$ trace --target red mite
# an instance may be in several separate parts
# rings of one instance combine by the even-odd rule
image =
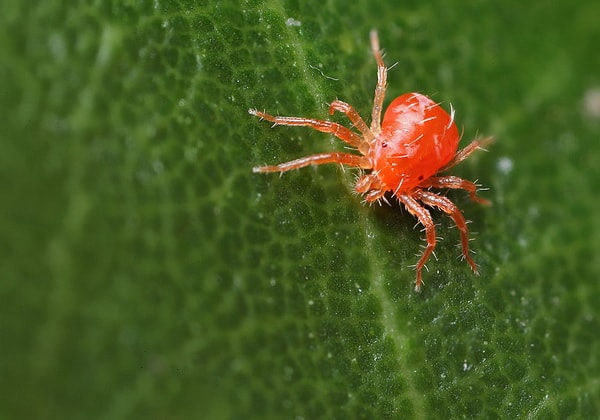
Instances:
[[[490,202],[477,196],[477,184],[454,176],[438,175],[464,160],[475,151],[493,139],[489,138],[475,140],[462,150],[457,150],[460,138],[454,119],[454,110],[449,114],[436,103],[427,97],[418,93],[408,93],[395,98],[387,109],[381,122],[381,115],[386,88],[387,70],[381,54],[377,32],[371,31],[371,45],[378,69],[378,81],[375,91],[371,127],[367,125],[355,109],[346,103],[336,99],[329,107],[329,114],[339,111],[346,115],[360,134],[334,122],[298,117],[273,116],[250,108],[249,113],[278,125],[307,126],[319,131],[332,134],[357,149],[360,154],[335,152],[316,154],[273,166],[255,167],[253,172],[283,172],[311,165],[334,163],[355,167],[368,171],[357,180],[354,190],[364,195],[366,203],[385,199],[384,194],[391,192],[425,228],[427,245],[416,265],[416,279],[415,290],[419,291],[422,284],[422,270],[436,246],[436,235],[435,226],[429,211],[424,206],[437,208],[450,216],[460,231],[463,256],[476,274],[478,273],[476,264],[470,255],[467,223],[460,209],[445,196],[432,191],[432,188],[445,189],[460,189],[468,191],[471,199],[482,204]]]

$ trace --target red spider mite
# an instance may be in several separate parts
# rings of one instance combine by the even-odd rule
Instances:
[[[369,203],[385,199],[384,195],[390,191],[425,228],[427,245],[415,266],[416,272],[415,290],[419,291],[422,284],[422,270],[436,246],[436,229],[430,213],[424,206],[436,208],[451,216],[461,235],[462,254],[474,272],[478,275],[477,266],[470,255],[467,223],[460,209],[445,196],[432,191],[432,188],[467,190],[472,200],[482,204],[489,204],[489,201],[476,196],[478,184],[455,176],[438,175],[461,162],[482,146],[490,142],[491,138],[475,140],[461,150],[457,150],[460,138],[454,119],[454,109],[449,114],[435,102],[420,93],[403,94],[392,101],[381,120],[382,109],[386,89],[387,69],[383,61],[377,33],[374,29],[370,34],[371,46],[378,70],[370,128],[354,108],[343,101],[335,100],[330,104],[329,113],[342,112],[348,117],[360,134],[334,122],[298,117],[273,116],[250,108],[249,113],[278,125],[307,126],[319,131],[332,134],[358,150],[359,154],[335,152],[316,154],[273,166],[254,167],[252,172],[283,172],[311,165],[334,163],[361,168],[361,174],[354,188]]]

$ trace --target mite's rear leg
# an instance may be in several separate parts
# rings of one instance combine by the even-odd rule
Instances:
[[[272,166],[253,167],[253,172],[285,172],[290,170],[297,169],[311,165],[318,165],[330,163],[334,163],[366,169],[371,169],[371,162],[365,157],[353,154],[334,152],[329,153],[325,153],[308,156],[291,161]]]
[[[489,205],[492,203],[488,200],[477,196],[478,185],[473,182],[454,176],[445,176],[441,177],[431,177],[419,186],[426,188],[431,187],[437,188],[456,189],[466,190],[469,193],[471,200],[485,205]]]
[[[416,199],[406,194],[398,194],[397,197],[402,204],[404,204],[407,209],[412,215],[416,216],[421,224],[425,227],[426,235],[427,245],[422,255],[416,265],[416,276],[415,291],[419,291],[422,284],[422,269],[432,253],[436,245],[436,237],[435,226],[428,210],[423,207]]]
[[[469,145],[457,152],[457,153],[451,161],[438,171],[441,172],[445,171],[453,167],[458,164],[464,160],[475,151],[484,147],[493,142],[493,137],[489,137],[481,139],[472,141]]]
[[[468,263],[471,267],[474,273],[478,274],[477,266],[473,259],[471,258],[469,248],[469,233],[467,224],[461,211],[455,204],[446,197],[438,195],[430,191],[424,190],[417,190],[415,196],[426,205],[438,208],[452,218],[460,232],[461,237],[462,253]]]
[[[319,131],[332,134],[338,138],[359,149],[363,141],[360,136],[343,126],[334,122],[298,117],[273,116],[263,112],[252,109],[248,109],[250,114],[274,123],[276,125],[299,126],[307,126]]]

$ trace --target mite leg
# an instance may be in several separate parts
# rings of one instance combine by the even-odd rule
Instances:
[[[362,148],[359,146],[360,153],[366,154],[370,145],[374,140],[374,135],[356,110],[351,105],[339,100],[335,100],[330,105],[329,112],[332,116],[336,110],[337,111],[344,113],[358,130],[363,134],[364,139],[361,143]]]
[[[319,131],[326,133],[330,133],[354,147],[360,147],[362,140],[358,135],[347,128],[333,122],[299,117],[292,117],[274,116],[252,109],[248,109],[250,114],[274,123],[274,125],[301,126],[307,126]]]
[[[384,186],[374,172],[361,176],[357,181],[355,185],[355,190],[359,193],[365,195],[365,201],[370,203],[384,197],[386,190]]]
[[[481,148],[493,142],[493,137],[488,137],[486,138],[472,141],[469,145],[457,152],[457,153],[451,161],[438,171],[441,172],[445,171],[453,167],[458,164],[464,160],[476,150]]]
[[[377,64],[378,70],[377,72],[378,80],[375,91],[372,112],[371,130],[376,137],[381,132],[381,117],[386,89],[387,79],[387,69],[383,61],[379,43],[378,35],[376,30],[372,30],[370,34],[372,51]]]
[[[431,187],[437,188],[458,189],[466,190],[469,193],[471,200],[485,205],[489,205],[492,203],[488,200],[477,196],[478,185],[473,182],[454,176],[445,176],[441,177],[431,177],[419,186],[426,188]]]
[[[254,167],[252,172],[285,172],[290,170],[297,169],[311,165],[318,165],[330,163],[339,163],[343,165],[358,167],[365,169],[371,169],[371,162],[365,157],[353,154],[334,152],[317,154],[301,158],[291,161],[272,166]]]
[[[419,222],[425,227],[426,235],[427,245],[422,255],[416,265],[416,276],[415,291],[419,291],[422,283],[422,269],[432,253],[436,245],[436,237],[435,226],[428,210],[419,204],[417,200],[409,195],[405,194],[398,194],[397,197],[401,203],[405,206],[410,213],[418,218]]]
[[[446,197],[438,195],[430,191],[424,190],[418,190],[415,194],[416,197],[425,204],[440,209],[452,218],[460,232],[461,237],[462,253],[475,274],[478,274],[477,265],[471,257],[469,253],[469,234],[466,221],[460,209]]]

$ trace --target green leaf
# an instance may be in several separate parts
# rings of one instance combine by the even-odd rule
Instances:
[[[348,2],[205,1],[31,2],[5,1],[0,5],[0,178],[3,182],[0,203],[0,418],[562,418],[597,418],[600,414],[600,258],[599,186],[600,182],[600,57],[597,53],[599,2],[593,1],[528,4],[516,1]],[[272,127],[246,113],[252,107],[277,114],[329,118],[348,125],[343,115],[327,116],[327,104],[338,97],[369,118],[376,75],[368,40],[369,29],[377,27],[390,69],[387,102],[404,92],[419,91],[455,108],[466,141],[478,135],[494,135],[497,142],[453,171],[490,189],[481,193],[495,204],[485,209],[455,191],[449,194],[469,219],[481,274],[477,278],[458,257],[458,233],[449,220],[434,211],[440,240],[420,294],[413,291],[414,270],[423,235],[400,205],[365,207],[351,190],[355,173],[332,164],[278,175],[252,174],[252,166],[282,162],[313,153],[345,148],[337,139],[304,128]]]

